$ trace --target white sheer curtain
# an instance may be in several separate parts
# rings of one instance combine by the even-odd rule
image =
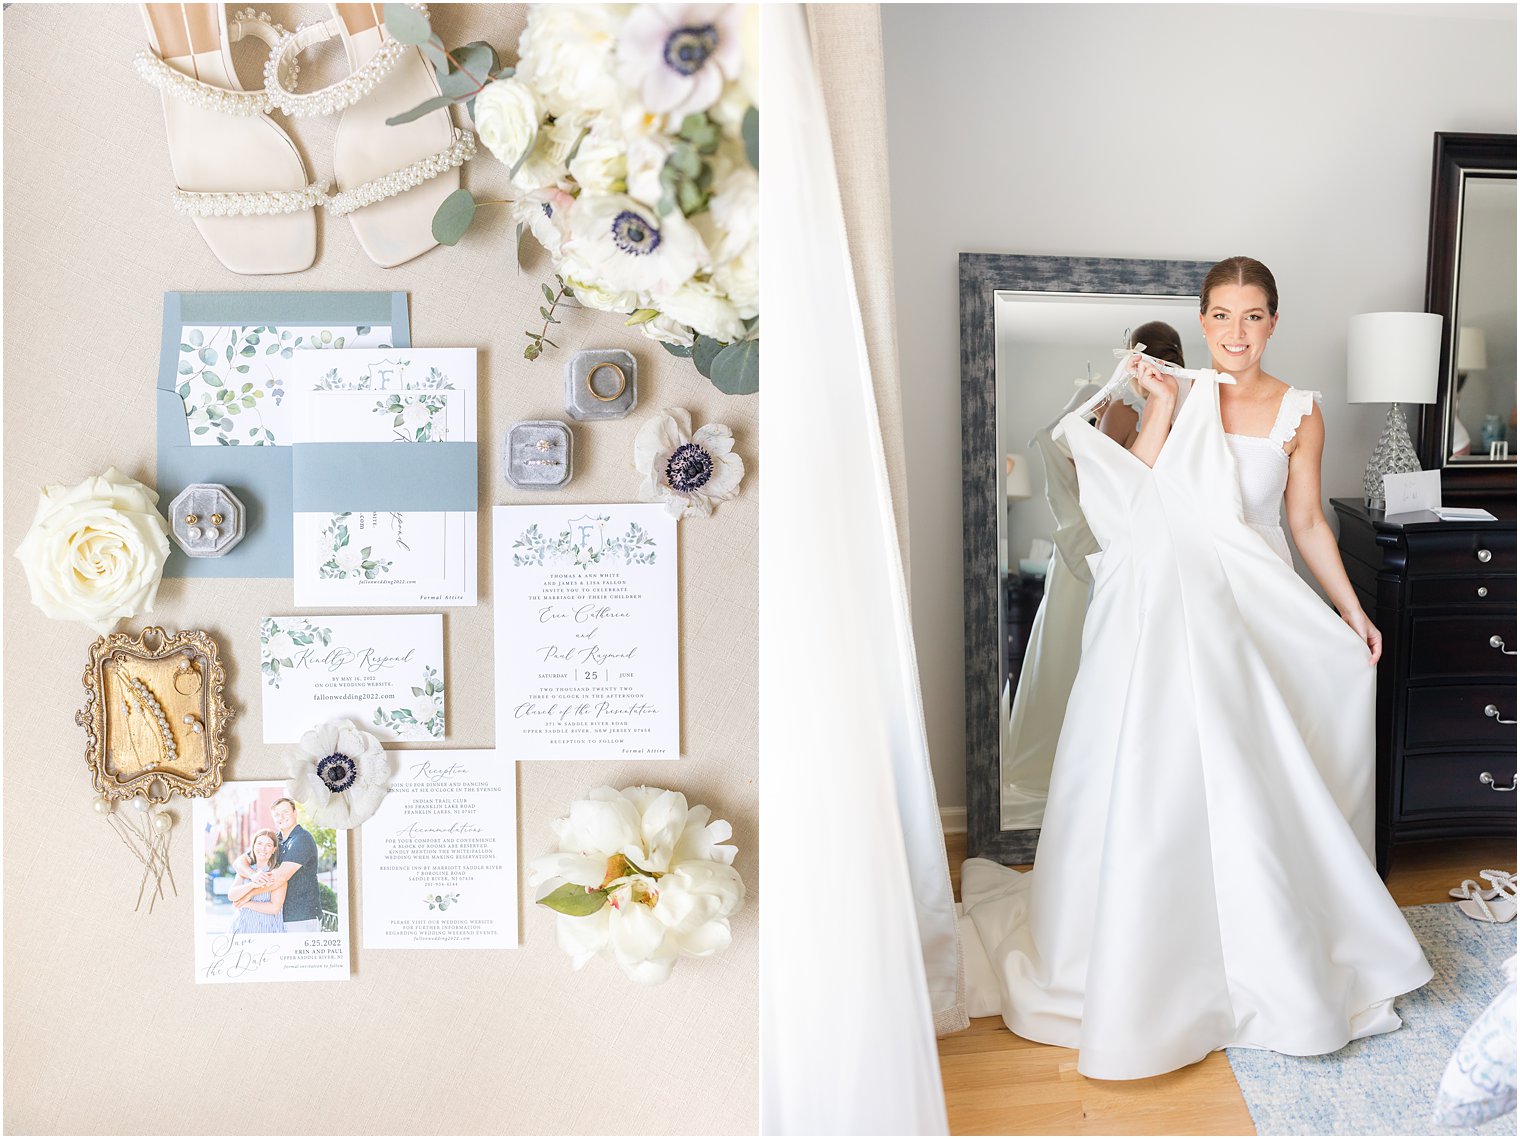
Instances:
[[[944,846],[928,759],[905,584],[882,439],[826,114],[802,10],[781,4],[762,9],[764,101],[762,274],[767,327],[762,410],[761,686],[762,820],[762,1129],[769,1134],[943,1133],[948,1130],[934,1035],[966,1024],[959,947]]]

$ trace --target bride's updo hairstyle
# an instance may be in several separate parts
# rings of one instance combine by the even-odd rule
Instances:
[[[1245,256],[1236,256],[1225,259],[1212,267],[1207,274],[1200,290],[1200,314],[1207,312],[1210,293],[1215,286],[1231,284],[1242,285],[1253,285],[1260,288],[1266,295],[1269,315],[1276,316],[1278,311],[1278,293],[1274,278],[1270,270],[1260,261]]]
[[[1130,333],[1126,347],[1131,349],[1143,344],[1146,355],[1186,368],[1180,336],[1174,327],[1164,321],[1151,321],[1134,328]]]

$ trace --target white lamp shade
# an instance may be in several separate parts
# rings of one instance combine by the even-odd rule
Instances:
[[[1347,398],[1350,403],[1432,403],[1436,400],[1443,319],[1439,314],[1404,312],[1381,312],[1353,316],[1349,321],[1347,364]]]
[[[1461,372],[1487,369],[1486,340],[1484,328],[1472,326],[1462,326],[1459,331],[1456,370]]]
[[[1005,455],[1006,493],[1010,500],[1029,499],[1032,495],[1028,458],[1018,457]]]

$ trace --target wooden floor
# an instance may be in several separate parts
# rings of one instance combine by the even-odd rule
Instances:
[[[1225,1054],[1219,1051],[1187,1068],[1155,1078],[1122,1082],[1090,1080],[1076,1072],[1076,1051],[1026,1041],[1012,1034],[998,1017],[973,1019],[968,1030],[940,1039],[939,1050],[951,1135],[1255,1135],[1253,1125]],[[1435,842],[1395,849],[1387,886],[1400,906],[1448,901],[1446,890],[1483,868],[1516,869],[1516,848],[1511,838]],[[946,835],[955,892],[959,898],[959,869],[965,853],[965,834]]]

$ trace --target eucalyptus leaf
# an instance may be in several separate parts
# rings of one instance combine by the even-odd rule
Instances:
[[[514,77],[515,73],[515,68],[510,66],[500,68],[493,72],[492,79],[497,80]]]
[[[209,347],[202,347],[198,354],[202,363],[208,365],[216,363],[218,358],[215,350]]]
[[[386,3],[384,10],[384,25],[389,34],[401,43],[420,46],[429,42],[432,37],[432,31],[427,18],[422,12],[404,3]]]
[[[537,140],[537,130],[531,138],[530,138],[523,151],[511,168],[509,174],[509,179],[515,179],[522,165],[535,148]]]
[[[590,134],[590,127],[583,127],[565,158],[564,162],[567,167],[575,160],[581,145],[585,138]]]
[[[197,348],[202,347],[204,340],[203,332],[196,327],[188,333],[188,340],[191,345]]]
[[[759,166],[759,127],[758,123],[759,115],[757,107],[751,106],[744,114],[741,125],[741,135],[744,143],[746,155],[750,165],[758,172]]]
[[[661,342],[662,347],[669,353],[674,356],[682,358],[691,358],[693,353],[692,346],[683,346],[662,341]]]
[[[456,50],[453,54],[458,63],[459,70],[467,72],[473,77],[477,88],[485,84],[494,70],[500,65],[496,51],[489,43],[482,41],[473,41]]]
[[[710,378],[718,389],[729,395],[748,395],[758,392],[760,379],[759,346],[758,338],[732,344],[722,350],[713,361]]]
[[[461,100],[478,92],[482,85],[481,79],[460,69],[446,74],[438,74],[439,88],[443,94],[457,100]]]
[[[446,51],[442,46],[442,42],[434,35],[428,42],[418,45],[426,58],[431,62],[438,73],[446,73],[449,67]]]
[[[606,905],[608,892],[603,890],[588,891],[585,887],[570,883],[566,883],[539,900],[538,904],[543,905],[561,914],[578,917],[591,915],[599,911]]]
[[[712,378],[712,368],[714,360],[724,349],[723,343],[704,335],[698,335],[692,350],[691,357],[701,375],[705,378]]]
[[[470,190],[460,189],[446,197],[435,214],[432,224],[433,237],[442,244],[451,246],[457,243],[472,223],[476,210],[476,205]]]
[[[386,120],[387,125],[402,125],[440,108],[449,106],[455,100],[447,95],[433,97],[401,114],[391,117]]]

